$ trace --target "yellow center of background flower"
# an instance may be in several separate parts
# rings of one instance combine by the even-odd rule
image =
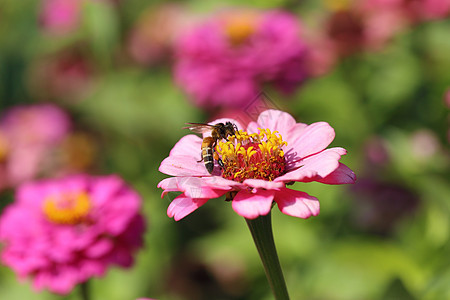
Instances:
[[[247,41],[250,36],[256,31],[257,22],[257,18],[255,13],[251,13],[247,12],[249,13],[244,13],[234,14],[227,17],[225,23],[225,33],[228,38],[230,43],[234,46],[238,46]]]
[[[216,149],[223,163],[223,168],[222,177],[235,181],[242,182],[246,179],[261,179],[271,181],[285,172],[286,163],[282,147],[288,144],[282,140],[281,135],[276,131],[272,132],[268,129],[263,129],[259,128],[259,133],[249,134],[245,131],[239,130],[234,136],[230,136],[226,142],[219,141]]]
[[[97,149],[95,148],[95,144],[91,137],[85,134],[81,133],[74,133],[65,138],[62,144],[62,153],[65,166],[66,164],[71,170],[82,171],[87,169],[93,164],[96,154]]]
[[[330,11],[335,12],[344,10],[348,10],[352,6],[354,1],[350,0],[324,0],[324,6]]]
[[[9,144],[5,136],[0,132],[0,163],[4,162],[7,158],[9,151]]]
[[[43,207],[43,211],[48,220],[52,222],[57,224],[68,225],[72,225],[79,224],[84,222],[91,208],[91,202],[88,195],[82,191],[81,193],[71,194],[67,194],[59,195],[55,197],[50,197],[44,201]]]

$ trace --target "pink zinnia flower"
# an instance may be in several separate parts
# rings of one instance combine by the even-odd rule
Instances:
[[[25,181],[32,179],[45,170],[45,161],[52,152],[68,135],[71,126],[69,116],[61,109],[53,105],[41,104],[43,105],[16,106],[6,111],[0,120],[0,188],[12,187]]]
[[[265,84],[272,84],[281,91],[288,93],[293,91],[307,78],[307,56],[308,48],[301,36],[301,26],[296,17],[286,12],[274,11],[267,12],[245,11],[233,11],[219,15],[181,36],[176,48],[175,67],[175,78],[179,85],[192,97],[195,104],[210,109],[223,106],[232,107],[241,107],[254,98],[263,88]]]
[[[142,238],[145,228],[143,217],[139,214],[140,196],[130,188],[117,176],[94,177],[86,175],[78,175],[65,178],[25,183],[17,190],[15,202],[5,210],[0,220],[0,240],[4,245],[1,254],[1,262],[13,269],[20,278],[32,277],[34,290],[46,288],[55,293],[67,294],[78,284],[86,281],[93,276],[103,276],[110,265],[115,264],[124,267],[130,267],[133,263],[133,254],[142,244]]]
[[[248,124],[246,131],[240,130],[226,141],[219,141],[216,150],[224,164],[222,169],[216,164],[212,174],[208,173],[203,162],[199,162],[201,150],[202,139],[195,135],[188,135],[182,138],[171,151],[169,157],[162,162],[159,170],[163,173],[174,176],[161,181],[157,186],[164,189],[163,195],[172,191],[179,191],[183,193],[173,200],[168,209],[168,215],[176,220],[180,220],[211,199],[227,194],[232,198],[232,207],[240,215],[249,219],[268,214],[274,201],[284,214],[304,218],[317,215],[319,211],[319,203],[316,198],[303,192],[287,188],[288,184],[295,182],[307,182],[316,181],[328,184],[340,184],[355,183],[355,175],[347,166],[339,162],[342,155],[346,154],[346,150],[339,147],[325,149],[334,139],[335,133],[332,127],[323,121],[309,125],[297,123],[290,114],[276,110],[268,110],[260,114],[257,121]],[[238,128],[242,128],[240,124],[233,120],[227,120],[234,123]],[[212,123],[224,122],[223,118]]]

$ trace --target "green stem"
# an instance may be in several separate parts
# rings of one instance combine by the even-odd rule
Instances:
[[[261,216],[255,219],[246,219],[249,228],[263,264],[267,279],[274,295],[276,300],[289,300],[289,297],[286,285],[278,258],[272,232],[271,217],[270,211],[269,214],[265,216]]]
[[[88,281],[81,283],[80,288],[81,300],[89,300],[91,299],[89,291],[89,281]]]

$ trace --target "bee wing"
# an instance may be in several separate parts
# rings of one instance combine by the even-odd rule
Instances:
[[[210,132],[214,127],[215,126],[204,123],[186,123],[187,127],[183,127],[182,129],[188,129],[196,133],[203,133]]]

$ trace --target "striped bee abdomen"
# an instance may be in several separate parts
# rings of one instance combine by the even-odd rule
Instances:
[[[203,141],[202,146],[202,158],[204,162],[206,170],[211,174],[214,168],[214,161],[212,145],[214,144],[215,140],[215,139],[206,137]]]

